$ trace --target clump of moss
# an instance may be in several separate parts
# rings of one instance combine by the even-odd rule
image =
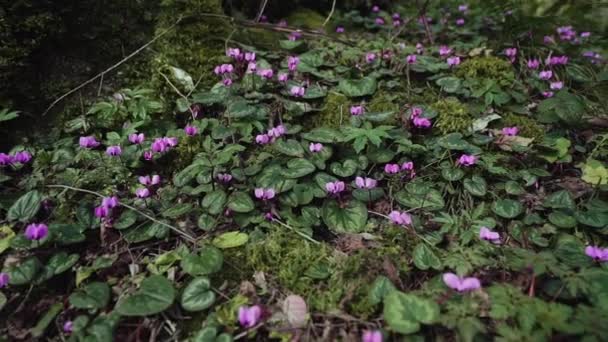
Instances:
[[[431,105],[431,108],[436,111],[438,115],[434,127],[438,129],[443,134],[454,132],[466,132],[471,125],[474,119],[472,115],[464,104],[454,98],[449,98],[440,100]]]
[[[343,123],[348,122],[350,115],[349,111],[350,107],[350,102],[347,96],[334,92],[330,92],[326,97],[321,111],[316,114],[309,116],[308,121],[304,123],[304,127],[308,129],[312,128],[323,127],[338,128]]]
[[[535,142],[540,142],[544,139],[544,135],[545,130],[543,126],[538,124],[536,121],[526,116],[514,114],[515,113],[507,113],[502,119],[502,125],[508,127],[517,126],[519,130],[518,135],[529,138],[534,138]]]
[[[298,27],[308,29],[322,29],[325,17],[315,11],[310,9],[303,8],[296,11],[288,16],[287,21],[290,26]]]
[[[511,63],[503,59],[493,56],[484,56],[482,57],[478,57],[465,60],[456,70],[455,75],[461,78],[488,79],[496,80],[501,85],[510,85],[515,77]]]
[[[400,106],[397,102],[398,94],[391,94],[381,91],[376,93],[369,103],[366,107],[366,112],[385,112],[392,111],[395,113],[393,117],[382,124],[396,124],[398,120]]]

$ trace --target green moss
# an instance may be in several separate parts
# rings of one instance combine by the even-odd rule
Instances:
[[[535,142],[541,142],[544,138],[545,128],[534,120],[526,116],[514,114],[515,113],[508,113],[503,117],[501,122],[504,127],[508,127],[517,126],[519,130],[518,135],[529,138],[534,138]]]
[[[443,134],[454,132],[466,132],[471,125],[474,118],[466,106],[454,98],[449,98],[440,100],[431,105],[431,108],[437,112],[438,114],[436,122],[434,126],[436,128]]]
[[[314,10],[304,8],[300,9],[289,15],[287,21],[290,26],[303,28],[310,29],[321,29],[326,18]]]
[[[399,94],[391,94],[387,92],[383,91],[378,91],[373,97],[369,103],[366,107],[366,112],[385,112],[392,111],[395,113],[393,117],[382,124],[397,124],[398,120],[400,107],[397,101]]]
[[[478,57],[465,60],[456,70],[455,75],[461,78],[488,79],[496,80],[501,85],[507,85],[511,84],[515,77],[511,63],[506,60],[493,56],[485,56],[483,57]]]
[[[330,92],[327,96],[320,112],[309,116],[308,120],[304,123],[304,127],[308,129],[319,127],[326,127],[337,128],[349,120],[350,114],[350,102],[347,96],[334,92]]]

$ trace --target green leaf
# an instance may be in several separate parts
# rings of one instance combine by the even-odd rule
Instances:
[[[62,311],[63,307],[63,303],[54,303],[31,330],[30,332],[32,336],[36,338],[41,337],[44,335],[47,328],[53,321],[58,314]]]
[[[442,169],[441,173],[443,178],[448,181],[457,181],[463,178],[465,173],[464,172],[461,168],[447,167]]]
[[[198,227],[203,230],[205,231],[209,231],[213,230],[214,227],[215,229],[216,222],[215,218],[207,214],[203,213],[199,218],[197,222]]]
[[[304,41],[302,40],[294,40],[296,41],[288,40],[279,40],[279,44],[282,49],[289,50],[289,51],[298,49],[304,45]]]
[[[367,222],[368,214],[366,206],[361,202],[353,200],[350,201],[346,204],[341,206],[336,200],[331,199],[324,202],[322,210],[322,218],[325,224],[333,231],[337,233],[357,233],[363,230]]]
[[[163,211],[161,214],[163,217],[170,218],[174,219],[185,215],[189,213],[192,209],[193,208],[192,204],[188,203],[178,203],[173,206]]]
[[[54,223],[49,225],[49,231],[54,240],[55,241],[65,245],[77,243],[84,241],[86,237],[85,238],[84,232],[86,228],[82,226],[75,224],[66,224]]]
[[[563,228],[572,228],[576,227],[577,223],[577,221],[575,217],[568,214],[562,211],[556,211],[549,214],[548,218],[551,223],[558,227]]]
[[[595,210],[590,210],[585,212],[580,212],[576,214],[576,218],[579,223],[592,227],[597,228],[602,228],[608,225],[608,213]]]
[[[202,208],[206,208],[209,214],[214,215],[220,214],[223,210],[227,199],[227,195],[223,189],[218,189],[205,195],[201,203]]]
[[[136,212],[129,210],[123,211],[117,221],[113,223],[113,228],[115,228],[119,230],[128,228],[129,227],[133,225],[137,220],[137,213],[134,213]]]
[[[369,294],[369,300],[371,304],[376,305],[382,302],[387,295],[391,292],[397,290],[393,284],[387,277],[383,276],[378,276],[374,281],[371,286]]]
[[[514,200],[508,199],[501,199],[494,202],[492,206],[492,211],[499,216],[504,218],[511,219],[516,217],[523,212],[523,207],[521,203]]]
[[[353,175],[357,171],[358,167],[358,163],[354,160],[350,159],[345,159],[342,163],[336,162],[331,163],[330,168],[331,172],[340,177],[349,177]]]
[[[255,115],[258,109],[254,106],[249,104],[246,100],[239,99],[234,101],[230,102],[226,109],[226,114],[230,117],[239,119]]]
[[[100,282],[92,282],[92,283],[85,285],[82,289],[78,290],[70,295],[69,301],[72,306],[79,309],[101,309],[106,306],[110,298],[110,288],[106,283]]]
[[[192,280],[183,290],[180,303],[185,310],[190,312],[201,311],[210,307],[215,302],[215,293],[210,290],[210,283],[208,278],[204,277],[199,277]]]
[[[454,93],[459,91],[461,87],[461,81],[458,77],[444,77],[436,80],[436,84],[442,88],[442,90],[448,93]]]
[[[406,334],[411,334],[419,331],[421,327],[421,323],[426,324],[431,324],[437,321],[439,317],[440,309],[437,303],[429,299],[424,299],[411,294],[408,294],[397,291],[393,291],[386,296],[384,300],[384,307],[383,316],[390,329],[399,333]]]
[[[33,218],[39,210],[42,200],[42,196],[38,191],[34,190],[25,194],[18,199],[9,209],[7,215],[7,220],[12,221],[18,220],[22,222],[27,222]]]
[[[470,193],[475,196],[482,197],[486,195],[487,189],[487,184],[484,178],[476,175],[464,180],[463,185],[466,191]]]
[[[298,141],[291,139],[286,140],[280,139],[273,144],[274,148],[280,153],[293,157],[303,157],[304,151],[302,147]]]
[[[514,181],[507,181],[505,184],[505,190],[507,194],[514,195],[521,195],[525,193],[525,190],[521,185]]]
[[[22,262],[12,266],[3,272],[8,273],[9,277],[9,281],[11,285],[22,285],[30,283],[34,278],[42,266],[39,260],[35,257],[31,257]]]
[[[0,254],[1,254],[10,247],[11,240],[15,237],[15,234],[11,227],[7,225],[3,225],[5,226],[0,226]]]
[[[575,209],[575,204],[568,191],[566,190],[562,190],[551,194],[545,198],[542,206],[555,209]]]
[[[442,266],[440,260],[430,247],[425,243],[420,243],[414,248],[413,255],[413,260],[416,267],[422,270],[427,270],[431,268],[438,270],[440,270]]]
[[[246,213],[251,211],[255,209],[255,205],[253,201],[250,196],[246,193],[242,192],[235,192],[230,195],[228,202],[228,208],[235,212],[240,213]]]
[[[52,275],[57,275],[62,273],[70,269],[74,265],[75,265],[79,258],[79,254],[69,254],[69,256],[67,252],[59,252],[51,257],[45,267],[53,271]]]
[[[122,299],[116,304],[115,311],[124,316],[146,316],[159,313],[169,308],[172,304],[175,298],[175,290],[171,282],[164,277],[159,275],[152,275],[142,281],[141,286],[137,292]]]
[[[582,169],[583,174],[581,178],[584,181],[590,184],[595,186],[600,185],[604,185],[608,184],[608,171],[602,162],[594,159],[587,159],[586,163],[577,165],[579,167]]]
[[[212,244],[216,247],[223,249],[238,247],[244,245],[248,242],[249,236],[245,233],[240,232],[236,231],[228,232],[221,235],[213,239]]]
[[[345,95],[349,97],[356,97],[372,95],[375,93],[377,85],[376,79],[371,77],[365,77],[358,80],[348,80],[344,79],[339,82],[338,87],[338,91]]]
[[[416,193],[410,190],[413,188],[410,183],[405,190],[398,191],[395,195],[395,199],[401,204],[410,208],[426,208],[433,211],[440,210],[444,207],[445,203],[441,194],[437,189],[427,188],[428,191],[420,193]]]
[[[221,270],[223,262],[223,253],[218,249],[211,246],[207,246],[202,248],[199,254],[192,253],[183,257],[180,264],[181,268],[187,273],[194,276],[211,274]]]
[[[311,132],[301,134],[301,137],[310,141],[314,142],[327,143],[331,143],[336,142],[341,140],[342,134],[338,131],[334,129],[325,127],[314,128]]]
[[[7,297],[1,292],[0,293],[0,311],[2,310],[8,301]]]
[[[555,246],[554,255],[563,263],[571,267],[583,267],[590,266],[592,263],[590,258],[584,254],[585,245],[575,237],[567,234],[560,235]]]
[[[315,165],[307,159],[299,158],[291,159],[287,164],[287,168],[282,171],[282,176],[289,178],[300,178],[305,176],[315,171]]]

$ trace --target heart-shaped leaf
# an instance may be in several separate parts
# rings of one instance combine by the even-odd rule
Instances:
[[[376,92],[377,83],[376,79],[371,77],[365,77],[358,80],[350,80],[344,79],[339,82],[338,86],[338,90],[343,94],[349,97],[358,97],[363,96],[372,95]]]
[[[425,243],[419,243],[414,249],[413,253],[413,257],[414,263],[416,267],[422,270],[427,270],[431,268],[438,270],[442,269],[441,268],[441,261],[429,246]]]
[[[192,280],[184,289],[181,296],[180,304],[185,310],[193,312],[197,311],[201,311],[210,307],[214,303],[216,298],[215,294],[212,290],[211,292],[209,279],[205,277],[199,277]]]
[[[511,219],[516,217],[523,212],[523,207],[521,203],[514,200],[508,199],[502,199],[494,202],[492,206],[492,211],[499,216],[504,218]]]
[[[287,169],[282,170],[282,175],[287,178],[300,178],[305,176],[315,171],[315,165],[307,159],[300,158],[295,159],[291,159],[287,164]]]
[[[424,299],[411,294],[408,294],[397,291],[392,291],[384,298],[384,309],[383,313],[385,321],[392,330],[404,334],[409,334],[414,333],[420,330],[421,324],[431,324],[437,321],[440,310],[438,305],[435,301],[428,299]]]
[[[357,233],[363,230],[367,222],[368,214],[366,206],[361,202],[354,200],[342,205],[335,200],[329,199],[324,204],[322,210],[322,217],[325,224],[333,231],[339,233]]]
[[[139,289],[135,294],[127,296],[119,301],[116,305],[115,310],[120,314],[124,316],[146,316],[159,313],[167,309],[173,304],[175,297],[175,290],[171,282],[163,276],[157,275],[153,275],[143,280]]]
[[[193,253],[184,256],[180,264],[183,270],[187,273],[194,276],[211,274],[220,270],[223,263],[223,253],[218,249],[211,246],[207,246],[202,248],[199,254]]]
[[[39,209],[42,201],[42,196],[38,191],[34,190],[25,194],[18,199],[9,209],[6,218],[10,221],[16,221],[27,222],[35,216]]]
[[[351,159],[347,159],[341,163],[339,162],[335,162],[331,163],[330,167],[330,171],[336,175],[340,177],[348,177],[353,175],[357,171],[358,165],[356,161]]]
[[[243,245],[247,243],[249,238],[247,234],[242,232],[234,231],[232,232],[228,232],[221,235],[213,239],[213,245],[218,248],[223,249],[238,247]]]
[[[228,208],[235,212],[240,213],[246,213],[251,211],[255,209],[255,205],[253,201],[250,196],[246,193],[242,192],[233,192],[228,200]]]
[[[202,207],[207,209],[210,214],[215,215],[219,214],[223,211],[227,198],[226,192],[221,189],[216,190],[211,192],[205,195],[201,203]]]
[[[69,301],[72,306],[79,309],[101,309],[106,306],[110,298],[110,288],[106,283],[100,282],[93,282],[88,284],[81,289],[71,294],[69,298]]]

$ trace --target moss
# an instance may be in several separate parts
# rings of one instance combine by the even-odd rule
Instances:
[[[446,99],[440,100],[431,105],[431,108],[436,111],[438,115],[434,127],[438,129],[443,134],[454,132],[466,132],[471,125],[474,119],[467,107],[455,98],[448,98]]]
[[[287,21],[290,26],[308,29],[322,29],[324,22],[326,18],[314,10],[304,8],[296,11],[287,17]]]
[[[478,57],[465,60],[456,70],[455,75],[461,78],[488,79],[496,80],[501,85],[508,85],[512,83],[515,77],[511,63],[503,59],[493,56],[484,56],[482,57]]]
[[[391,111],[395,112],[394,116],[390,119],[382,123],[384,124],[390,124],[394,125],[398,123],[398,120],[400,107],[397,101],[399,94],[391,94],[387,92],[383,91],[378,91],[374,96],[366,107],[366,112],[386,112]]]
[[[502,119],[502,126],[507,127],[517,126],[519,130],[518,135],[529,138],[534,138],[535,142],[539,142],[543,141],[545,134],[545,128],[534,120],[526,116],[514,114],[515,113],[507,113]]]
[[[309,129],[319,127],[325,127],[338,128],[343,123],[348,122],[350,115],[350,102],[347,96],[335,92],[330,92],[327,96],[320,112],[309,116],[307,122],[304,122],[304,128]]]

